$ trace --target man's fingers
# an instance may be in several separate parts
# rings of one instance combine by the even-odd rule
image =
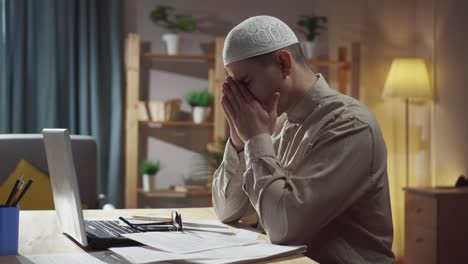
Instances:
[[[224,102],[221,100],[220,99],[221,103],[225,117],[230,126],[231,126],[232,121]]]
[[[233,122],[234,112],[231,105],[229,101],[225,95],[223,95],[221,99],[221,104],[225,113],[227,118],[228,118],[228,122],[230,121],[232,125]]]
[[[223,83],[222,92],[223,94],[229,102],[231,106],[232,110],[237,111],[240,109],[240,106],[237,100],[234,95],[232,90],[233,90],[228,83]]]
[[[229,86],[229,88],[232,92],[235,98],[234,98],[240,107],[241,107],[245,104],[245,100],[243,96],[240,91],[240,87],[238,83],[231,78],[229,78],[227,79]]]
[[[243,85],[241,85],[239,90],[240,90],[241,93],[243,97],[247,103],[251,103],[255,99],[248,88]]]
[[[272,95],[272,98],[270,102],[269,109],[270,114],[277,115],[277,108],[280,96],[280,93],[277,92]]]

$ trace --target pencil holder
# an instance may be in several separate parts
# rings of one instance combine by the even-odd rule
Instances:
[[[19,207],[6,207],[0,204],[0,256],[15,255],[19,254],[18,253],[19,217]]]

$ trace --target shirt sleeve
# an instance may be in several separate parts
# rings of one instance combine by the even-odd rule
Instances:
[[[249,140],[246,145],[247,170],[244,176],[243,188],[260,217],[260,221],[271,241],[278,244],[304,244],[308,241],[324,226],[347,209],[367,191],[372,183],[371,175],[373,152],[373,141],[372,132],[369,126],[356,119],[347,119],[334,122],[321,132],[309,147],[299,167],[294,171],[290,171],[283,169],[277,159],[270,136],[266,134],[256,136]]]
[[[238,220],[247,214],[253,212],[255,212],[252,207],[247,196],[242,189],[243,179],[243,175],[246,170],[246,166],[244,152],[237,153],[237,150],[233,147],[230,139],[229,139],[225,148],[223,160],[220,166],[214,173],[212,189],[212,196],[214,209],[217,216],[222,222],[233,222]]]

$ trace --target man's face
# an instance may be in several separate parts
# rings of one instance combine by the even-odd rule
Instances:
[[[244,88],[248,89],[261,104],[266,105],[270,102],[273,93],[282,91],[284,83],[280,69],[276,64],[272,64],[264,65],[254,61],[246,60],[242,60],[230,64],[226,67],[229,74],[232,78],[242,84]]]

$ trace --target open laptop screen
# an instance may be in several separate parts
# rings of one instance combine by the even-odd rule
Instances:
[[[83,246],[87,246],[88,242],[86,236],[82,211],[80,205],[80,198],[77,179],[73,159],[69,134],[67,129],[44,129],[42,133],[44,141],[48,166],[51,182],[56,213],[60,223],[63,232],[70,236]]]

